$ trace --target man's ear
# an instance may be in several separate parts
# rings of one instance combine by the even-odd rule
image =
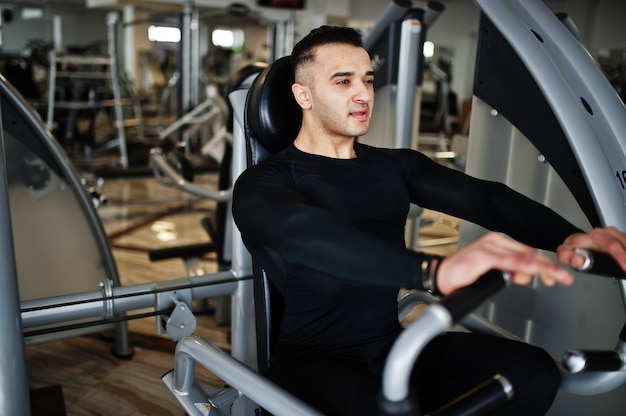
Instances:
[[[310,109],[311,107],[310,93],[309,88],[302,84],[294,83],[292,86],[292,92],[296,101],[301,107],[303,109]]]

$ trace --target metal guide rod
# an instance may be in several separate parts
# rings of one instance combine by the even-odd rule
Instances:
[[[87,292],[47,298],[22,302],[22,324],[24,328],[29,328],[66,322],[79,319],[103,317],[139,309],[155,306],[158,296],[182,290],[190,290],[193,299],[201,299],[230,294],[236,290],[238,279],[230,271],[158,282],[158,284],[148,283],[129,286],[110,287],[110,299],[104,291]]]

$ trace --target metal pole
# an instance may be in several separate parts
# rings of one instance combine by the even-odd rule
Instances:
[[[179,55],[180,53],[179,62],[180,83],[179,96],[179,110],[181,115],[186,113],[192,107],[191,98],[191,72],[192,68],[191,56],[192,32],[191,28],[192,24],[192,16],[193,10],[191,4],[187,3],[184,8],[181,18],[181,37]]]
[[[251,280],[237,282],[238,286],[232,297],[231,338],[231,355],[251,368],[257,368],[255,316],[253,294],[253,284]],[[239,90],[230,94],[229,98],[233,107],[234,121],[236,125],[233,134],[233,152],[232,177],[237,178],[246,168],[245,137],[243,137],[243,119],[245,98],[248,90]],[[239,232],[234,223],[232,216],[230,216],[231,225],[233,232],[233,249],[231,267],[234,275],[241,278],[252,275],[252,263],[250,255],[245,248]],[[232,412],[233,416],[253,414],[254,404],[249,398],[243,397],[234,402]]]
[[[118,39],[119,19],[117,12],[111,12],[107,15],[108,37],[108,50],[110,62],[111,79],[114,102],[115,124],[118,136],[117,139],[120,150],[120,163],[124,169],[129,168],[129,160],[128,156],[123,113],[121,101],[121,92],[119,71],[120,69],[117,56],[119,37]]]
[[[420,21],[412,18],[408,18],[402,22],[399,56],[398,84],[396,100],[396,114],[394,134],[394,148],[411,148],[411,143],[415,104],[415,97],[417,90],[416,84],[417,80],[418,69],[423,63],[423,55],[421,52],[421,46],[420,37],[422,30],[422,25]]]
[[[189,48],[190,54],[190,83],[189,87],[190,91],[190,108],[196,107],[200,103],[199,86],[199,80],[201,76],[200,70],[201,66],[200,61],[200,41],[199,18],[199,13],[197,8],[193,8],[191,11],[191,17],[189,30],[190,34],[189,38],[191,43]]]

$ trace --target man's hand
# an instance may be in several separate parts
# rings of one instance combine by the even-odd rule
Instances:
[[[564,240],[563,244],[558,247],[557,252],[557,258],[562,262],[576,268],[582,266],[585,260],[583,256],[574,251],[578,248],[585,248],[604,252],[612,256],[624,271],[626,271],[626,235],[615,227],[611,226],[604,228],[596,228],[588,233],[579,233],[571,235]]]
[[[440,292],[445,295],[451,293],[456,289],[470,284],[486,272],[492,269],[497,269],[511,273],[511,282],[518,284],[527,284],[531,282],[534,275],[539,276],[545,285],[551,286],[557,283],[565,285],[571,285],[574,279],[571,273],[559,265],[549,257],[530,247],[499,233],[491,232],[442,261],[438,271],[436,284]],[[624,260],[626,260],[626,252],[624,252]]]

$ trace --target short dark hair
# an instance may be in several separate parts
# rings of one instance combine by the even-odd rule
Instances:
[[[291,62],[294,72],[302,65],[314,60],[314,51],[316,47],[323,45],[337,43],[351,45],[357,47],[362,47],[362,36],[354,29],[349,27],[331,26],[323,25],[318,28],[314,29],[297,43],[293,48],[291,56]]]

